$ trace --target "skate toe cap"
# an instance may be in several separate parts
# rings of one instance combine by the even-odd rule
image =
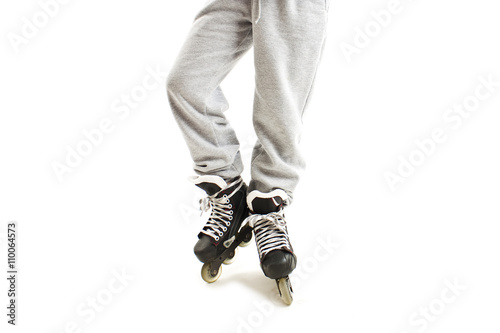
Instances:
[[[216,256],[216,247],[213,243],[211,238],[207,236],[203,235],[197,242],[194,247],[194,252],[196,256],[200,261],[204,263],[209,262],[214,260]]]
[[[283,250],[276,250],[267,254],[261,264],[264,274],[268,277],[272,279],[278,279],[287,276],[295,269],[296,265],[296,259],[295,255],[287,251]]]

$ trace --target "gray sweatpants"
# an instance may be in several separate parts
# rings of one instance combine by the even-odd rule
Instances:
[[[217,175],[225,179],[238,177],[243,169],[237,136],[224,115],[229,106],[219,85],[237,62],[254,45],[255,91],[253,111],[253,124],[258,139],[252,153],[250,191],[255,190],[266,193],[278,188],[288,193],[290,202],[299,179],[299,173],[306,166],[299,148],[303,114],[306,107],[320,59],[326,34],[328,0],[210,0],[196,17],[192,28],[168,77],[167,89],[170,105],[186,141],[193,159],[195,172],[200,175]]]

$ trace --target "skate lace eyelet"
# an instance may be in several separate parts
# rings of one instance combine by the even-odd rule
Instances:
[[[232,220],[233,218],[233,216],[229,216],[229,220]]]
[[[229,213],[231,215],[233,215],[233,210],[230,210]]]
[[[222,228],[224,232],[228,230],[227,229],[226,227],[222,227]]]
[[[228,226],[229,227],[231,223],[230,222],[226,222],[226,226]]]
[[[232,204],[229,204],[228,207],[230,210],[232,208]]]
[[[218,241],[219,241],[219,237],[217,236],[215,236],[215,240]]]

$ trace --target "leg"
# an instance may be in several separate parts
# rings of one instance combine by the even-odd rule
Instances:
[[[328,0],[291,0],[283,1],[273,0],[260,2],[260,18],[253,29],[256,75],[256,85],[254,105],[254,125],[258,140],[253,152],[252,163],[252,180],[249,191],[256,190],[267,193],[279,188],[288,194],[288,201],[291,202],[293,192],[299,180],[299,172],[306,166],[299,149],[299,143],[301,136],[302,116],[307,104],[321,55],[326,34]]]
[[[236,63],[252,46],[251,1],[213,0],[198,14],[186,41],[169,75],[167,89],[170,105],[187,144],[194,162],[194,171],[200,175],[217,175],[225,179],[229,179],[239,176],[243,169],[237,137],[223,113],[228,109],[228,104],[219,85]]]
[[[328,0],[269,0],[259,1],[258,22],[253,27],[256,75],[256,84],[254,106],[254,126],[258,139],[252,158],[252,175],[247,202],[252,214],[249,218],[249,223],[253,228],[262,270],[267,277],[276,279],[282,300],[289,305],[292,301],[292,291],[288,276],[296,267],[297,260],[289,239],[284,213],[284,207],[291,202],[293,193],[299,178],[299,172],[304,168],[305,164],[299,150],[299,143],[301,136],[302,116],[306,107],[322,52],[326,29]]]

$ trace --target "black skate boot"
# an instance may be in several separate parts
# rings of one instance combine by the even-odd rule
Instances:
[[[202,270],[202,277],[207,283],[215,282],[219,277],[221,273],[220,267],[222,263],[228,264],[232,263],[235,257],[238,245],[245,246],[250,242],[252,236],[251,229],[247,226],[242,226],[242,223],[248,215],[248,208],[246,204],[246,193],[247,187],[240,176],[228,182],[218,176],[199,176],[192,181],[207,193],[207,197],[201,200],[202,211],[207,211],[211,209],[210,217],[201,231],[198,236],[199,240],[194,247],[194,253],[199,260],[204,263]]]
[[[281,297],[286,304],[291,304],[292,300],[292,290],[288,276],[295,268],[297,263],[297,259],[291,246],[284,216],[284,207],[288,197],[284,191],[280,190],[276,190],[270,193],[262,193],[258,191],[252,191],[247,198],[249,208],[252,215],[248,219],[249,225],[253,228],[262,270],[267,277],[276,280]]]

